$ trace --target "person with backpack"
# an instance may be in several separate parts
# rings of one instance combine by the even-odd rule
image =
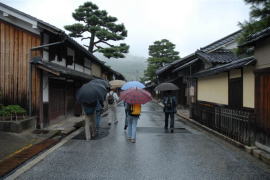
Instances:
[[[108,94],[107,92],[106,100],[108,107],[109,118],[108,125],[111,125],[113,121],[115,123],[117,123],[118,122],[116,112],[116,107],[119,100],[119,98],[115,91],[116,90],[110,90]]]
[[[134,143],[136,142],[136,133],[137,123],[141,113],[141,104],[127,104],[128,106],[127,120],[128,122],[128,141],[132,141],[130,142]]]
[[[171,91],[167,91],[163,99],[164,110],[165,116],[165,124],[164,129],[167,130],[168,130],[168,120],[170,116],[170,130],[172,134],[174,131],[174,115],[176,112],[176,104],[177,106],[176,98],[177,97],[173,96]]]

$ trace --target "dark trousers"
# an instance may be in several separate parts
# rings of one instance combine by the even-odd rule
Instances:
[[[163,128],[168,128],[168,121],[170,115],[170,128],[174,128],[174,113],[172,112],[165,112],[165,127]]]

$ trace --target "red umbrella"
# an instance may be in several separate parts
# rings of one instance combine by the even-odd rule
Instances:
[[[137,88],[131,88],[127,90],[120,93],[120,99],[121,99],[127,103],[132,104],[143,104],[147,103],[147,102],[152,100],[152,97],[150,93],[143,89]]]

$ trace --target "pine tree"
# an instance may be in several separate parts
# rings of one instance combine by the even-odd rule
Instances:
[[[250,17],[250,21],[246,21],[242,23],[239,23],[240,27],[242,28],[242,32],[240,37],[239,40],[239,44],[241,44],[246,41],[247,41],[249,36],[252,34],[264,29],[270,26],[270,0],[244,0],[246,3],[251,5]],[[239,52],[241,53],[244,51],[243,49]]]
[[[99,7],[91,2],[85,2],[84,4],[78,7],[72,14],[73,18],[79,22],[71,25],[66,25],[65,28],[66,30],[70,31],[69,36],[76,38],[81,38],[81,40],[89,40],[89,44],[85,45],[88,49],[89,52],[93,53],[98,52],[102,53],[105,57],[110,58],[112,57],[117,58],[125,58],[124,53],[128,53],[129,46],[124,43],[120,43],[119,45],[115,45],[114,41],[119,41],[124,40],[127,36],[127,31],[125,28],[124,24],[116,24],[117,18],[111,16],[104,10],[100,10]]]
[[[180,59],[179,55],[178,57],[179,52],[175,51],[175,44],[171,43],[170,41],[166,39],[163,39],[159,41],[155,41],[153,45],[150,45],[148,49],[149,51],[149,58],[147,59],[148,63],[147,69],[145,70],[144,74],[145,78],[143,79],[151,80],[155,79],[156,73],[155,75],[156,70],[176,60]]]

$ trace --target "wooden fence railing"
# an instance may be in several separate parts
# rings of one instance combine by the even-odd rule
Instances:
[[[204,125],[223,134],[224,135],[244,144],[249,145],[253,144],[254,138],[254,121],[255,119],[254,112],[245,110],[231,109],[231,108],[219,106],[211,104],[203,103],[193,104],[192,113],[192,118]]]

